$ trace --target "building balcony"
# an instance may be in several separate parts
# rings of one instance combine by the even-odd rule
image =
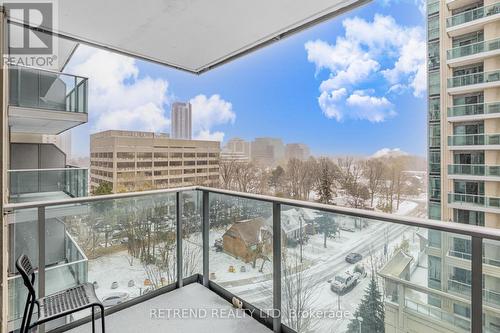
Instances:
[[[463,134],[459,135],[454,135],[448,136],[448,146],[450,150],[495,150],[500,149],[500,134]]]
[[[87,108],[87,101],[88,89],[87,78],[56,72],[34,68],[15,66],[9,66],[9,107],[8,111],[9,123],[12,132],[44,134],[58,134],[88,121]]]
[[[71,198],[84,197],[88,195],[88,169],[72,167],[69,166],[65,168],[47,169],[31,169],[9,170],[9,201],[15,203],[38,201],[55,200],[67,198]]]
[[[448,108],[448,121],[453,122],[460,122],[474,120],[496,118],[500,117],[500,102],[492,102],[488,103],[482,103],[470,104],[458,105]]]
[[[469,10],[447,18],[446,22],[447,32],[450,37],[453,37],[476,31],[482,29],[484,25],[500,19],[500,3],[497,3]]]
[[[448,193],[448,203],[450,208],[467,209],[479,211],[489,212],[496,213],[500,213],[500,197],[491,197],[483,195],[468,194],[454,193]]]
[[[500,55],[500,39],[494,39],[492,40],[483,41],[453,48],[447,51],[447,63],[450,67],[454,67],[463,66],[483,61],[484,59]]]
[[[449,178],[454,179],[483,180],[488,181],[500,181],[500,165],[469,164],[452,164],[448,166],[448,174]]]
[[[469,74],[448,78],[448,93],[452,95],[466,93],[500,86],[500,70],[493,70],[495,71],[484,72]]]
[[[348,253],[355,252],[364,256],[357,266],[369,269],[371,253],[384,253],[384,245],[408,241],[410,249],[419,251],[418,256],[423,255],[421,237],[427,240],[430,230],[473,238],[471,261],[481,257],[483,242],[500,242],[500,232],[495,229],[414,218],[301,201],[201,187],[190,187],[51,201],[4,205],[9,231],[22,236],[32,232],[41,241],[29,251],[31,257],[40,257],[54,247],[59,233],[68,233],[89,259],[82,278],[95,284],[98,297],[104,300],[107,308],[107,332],[190,332],[208,327],[217,332],[291,332],[304,331],[287,314],[295,310],[293,298],[304,292],[311,296],[301,310],[310,312],[323,311],[325,302],[336,304],[340,298],[331,290],[330,283],[336,276],[352,270],[354,266],[343,260]],[[370,281],[369,275],[359,279],[355,292],[348,292],[341,298],[342,306],[357,308]],[[80,317],[68,318],[59,331],[68,330],[75,333],[89,331],[90,318],[84,314]],[[354,231],[341,231],[341,238],[326,238],[327,247],[323,247],[324,235],[310,226],[326,223]],[[352,319],[348,317],[326,322],[317,316],[310,325],[342,332]],[[49,292],[46,287],[55,281],[43,261],[39,261],[37,278],[45,283],[38,285],[40,297]],[[399,280],[394,270],[406,268],[400,259],[409,264],[414,260],[407,256],[398,256],[397,265],[384,267],[384,272]],[[472,297],[459,300],[469,305],[473,312],[482,312],[483,304]],[[18,249],[9,253],[11,261],[24,249],[21,236],[10,245]],[[464,328],[481,327],[482,316],[474,316]],[[45,232],[53,219],[65,225],[64,229]],[[230,302],[236,297],[251,316],[233,308]],[[10,311],[10,328],[15,329],[19,314]],[[11,287],[10,299],[22,299],[19,291]],[[480,270],[472,270],[472,280],[481,282]],[[108,300],[119,291],[124,298],[114,303]],[[222,316],[232,309],[241,315]],[[470,295],[482,290],[472,285]],[[171,318],[173,309],[185,310]],[[418,311],[424,317],[430,313]],[[240,247],[252,239],[256,241]],[[299,282],[303,288],[295,289]]]

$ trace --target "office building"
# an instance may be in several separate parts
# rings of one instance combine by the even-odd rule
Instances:
[[[241,162],[251,162],[250,149],[250,142],[244,140],[239,138],[231,138],[226,144],[222,150],[221,155],[221,161],[225,161],[230,162],[230,161]]]
[[[278,138],[263,137],[259,138],[255,138],[251,143],[251,157],[252,161],[259,165],[267,167],[275,166],[277,163],[282,162],[285,156],[285,147],[281,139]]]
[[[165,134],[148,132],[108,130],[91,135],[90,149],[91,153],[90,179],[91,192],[105,182],[111,185],[114,193],[197,185],[216,186],[219,180],[220,143],[215,141],[209,141],[174,139]]]
[[[290,144],[286,144],[285,151],[285,159],[287,160],[294,159],[305,160],[309,158],[310,156],[310,150],[308,146],[304,144],[298,143],[288,143]]]

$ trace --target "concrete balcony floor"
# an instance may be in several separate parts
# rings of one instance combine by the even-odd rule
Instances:
[[[225,300],[199,283],[192,283],[183,287],[161,295],[109,315],[105,317],[106,327],[106,333],[135,333],[139,332],[150,333],[197,333],[201,332],[214,333],[236,332],[241,333],[267,333],[272,331],[243,311],[235,308]],[[66,331],[72,333],[84,333],[91,332],[91,322]],[[174,316],[174,309],[189,309],[184,311],[199,313],[199,319],[194,316]],[[155,318],[151,311],[162,309],[164,313],[162,317]],[[96,323],[96,332],[100,332],[100,317]],[[203,314],[206,309],[206,315]],[[167,312],[170,311],[170,317]]]

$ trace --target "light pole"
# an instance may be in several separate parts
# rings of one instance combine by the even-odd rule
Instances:
[[[357,317],[357,318],[359,325],[359,333],[362,333],[362,326],[363,318],[361,317]]]

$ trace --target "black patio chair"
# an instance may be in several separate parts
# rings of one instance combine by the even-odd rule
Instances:
[[[88,308],[92,308],[92,332],[95,332],[95,308],[99,306],[101,314],[102,333],[105,333],[104,307],[95,294],[94,286],[90,283],[86,283],[37,299],[34,288],[35,276],[33,267],[28,257],[23,254],[16,260],[16,267],[23,279],[24,284],[28,290],[28,294],[21,325],[19,333],[28,333],[30,329],[42,324],[71,314]],[[37,320],[31,323],[35,305],[38,307],[38,316]]]

